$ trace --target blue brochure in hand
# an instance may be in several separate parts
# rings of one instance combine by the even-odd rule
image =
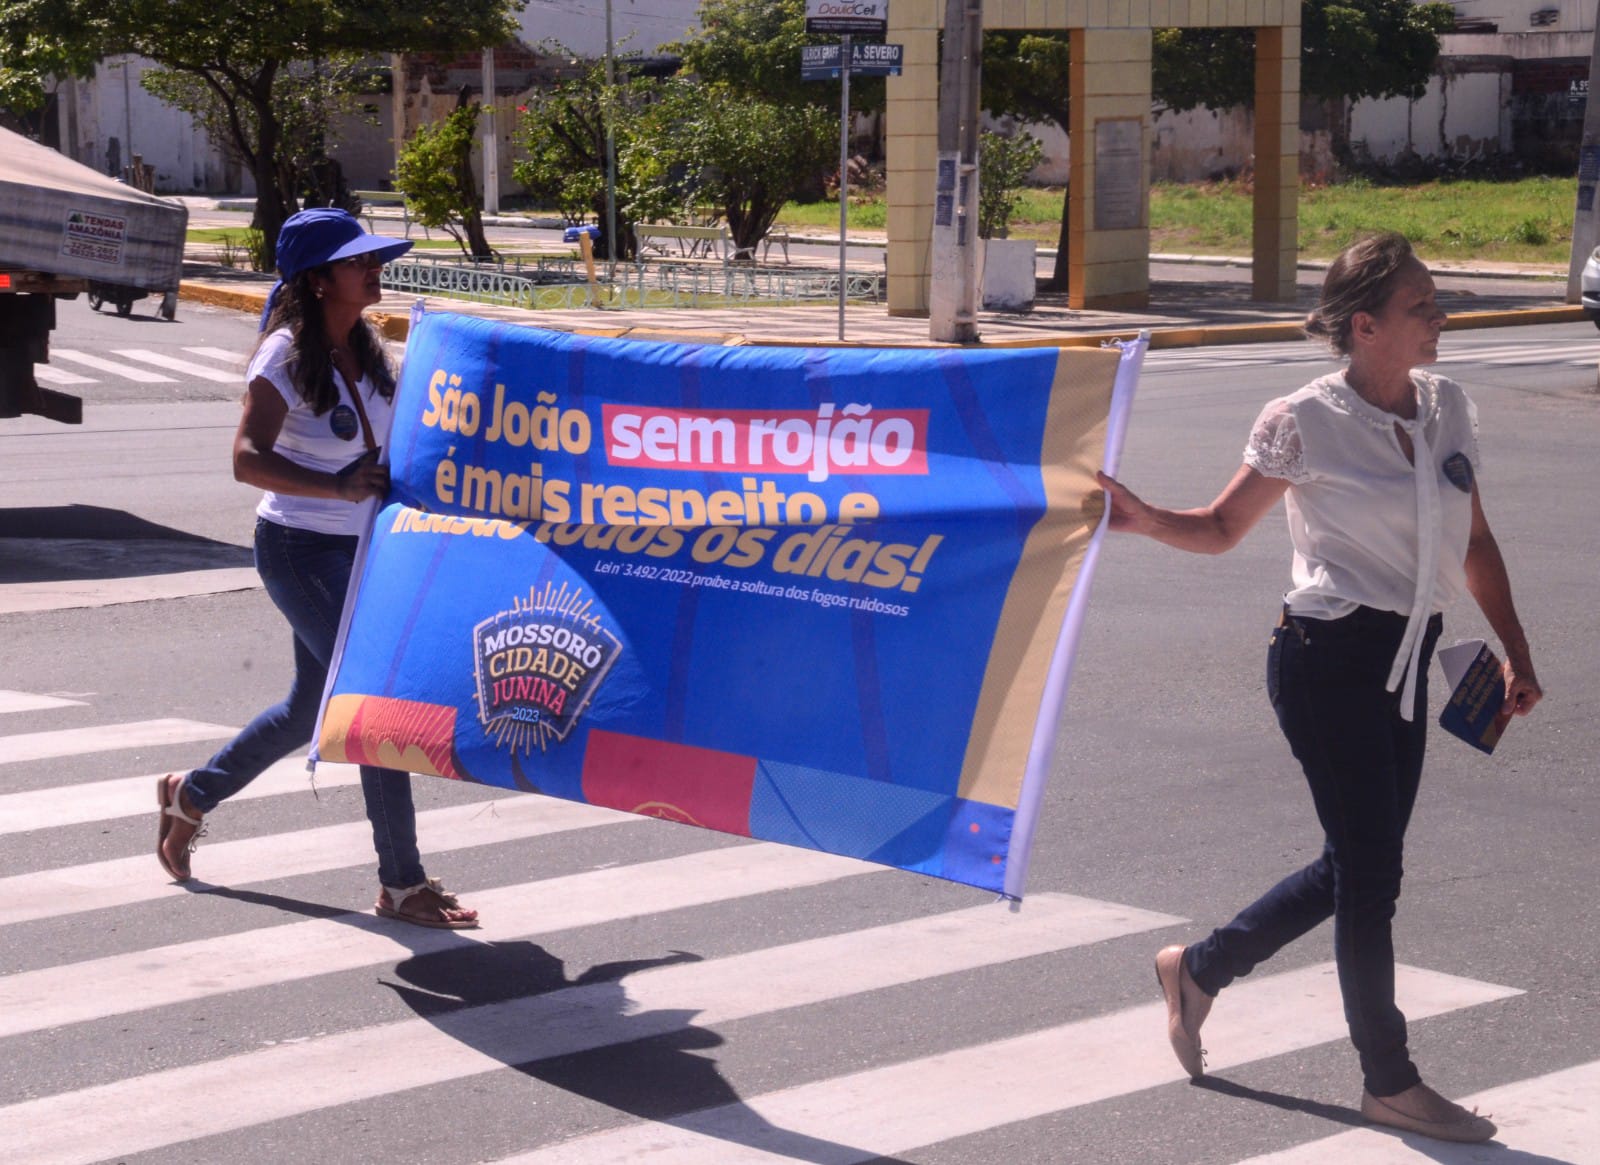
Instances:
[[[1501,662],[1483,640],[1468,640],[1440,650],[1437,657],[1452,691],[1438,719],[1442,728],[1486,753],[1493,753],[1509,717],[1500,715],[1506,692]]]

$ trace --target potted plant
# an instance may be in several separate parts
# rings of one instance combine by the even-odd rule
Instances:
[[[1023,311],[1030,309],[1035,299],[1036,244],[1033,240],[1009,239],[1009,220],[1019,203],[1021,190],[1030,172],[1039,164],[1044,150],[1040,141],[1024,131],[1008,135],[984,131],[980,139],[978,233],[982,242],[980,249],[982,305],[985,309]]]

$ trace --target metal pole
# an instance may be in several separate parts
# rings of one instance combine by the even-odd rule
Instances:
[[[400,157],[403,152],[407,134],[407,122],[406,101],[407,85],[405,57],[401,54],[390,54],[391,76],[392,80],[391,109],[393,155],[391,173],[391,178],[398,175]],[[389,184],[392,189],[394,184],[391,179]]]
[[[134,57],[130,54],[124,56],[122,66],[124,86],[125,120],[125,133],[124,152],[126,160],[125,165],[129,168],[130,176],[133,159],[133,146],[131,132],[131,92],[130,73]]]
[[[481,107],[483,122],[482,140],[483,160],[483,210],[487,215],[499,212],[498,141],[495,96],[497,84],[495,73],[494,48],[487,48],[482,53],[482,74],[483,96]]]
[[[618,242],[616,222],[616,192],[615,188],[616,170],[613,119],[609,111],[605,117],[606,183],[606,235],[608,242],[608,278],[615,283]],[[605,29],[606,41],[605,76],[609,101],[614,95],[610,92],[615,83],[614,64],[613,17],[613,0],[605,0]]]
[[[851,37],[846,33],[841,39],[841,102],[839,196],[840,223],[839,238],[839,280],[838,337],[841,342],[845,339],[846,324],[847,272],[847,231],[850,95],[851,57]]]
[[[947,0],[941,63],[931,281],[929,291],[930,339],[967,344],[978,339],[976,313],[978,303],[976,226],[978,195],[978,116],[982,28],[982,0]]]

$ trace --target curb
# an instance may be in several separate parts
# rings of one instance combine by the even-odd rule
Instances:
[[[1079,333],[1063,333],[979,342],[969,347],[997,349],[1098,347],[1111,342],[1133,340],[1142,330],[1151,332],[1151,349],[1236,345],[1301,339],[1304,335],[1298,319],[1255,323],[1211,325],[1134,326]],[[928,348],[961,346],[930,341],[850,341],[753,337],[746,334],[665,329],[658,325],[634,327],[565,327],[545,325],[571,334],[662,342],[693,343],[723,346]],[[1579,304],[1546,307],[1464,313],[1449,316],[1443,328],[1447,331],[1584,321],[1590,317]],[[235,290],[186,280],[179,285],[182,300],[259,314],[265,304],[266,292]],[[402,342],[409,335],[409,312],[375,311],[368,315],[385,339]]]

